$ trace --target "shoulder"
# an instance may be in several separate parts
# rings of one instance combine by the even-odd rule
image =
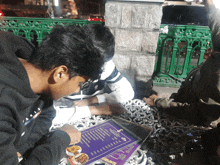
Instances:
[[[111,60],[106,62],[105,62],[102,69],[103,69],[102,73],[101,74],[101,78],[99,79],[104,80],[107,78],[115,71],[116,67],[113,61]]]
[[[106,62],[105,62],[103,66],[103,69],[107,68],[111,68],[115,67],[115,65],[113,61],[114,60],[110,60]]]
[[[4,105],[11,108],[11,110],[20,111],[34,104],[39,98],[39,96],[37,95],[31,95],[31,93],[26,94],[22,93],[18,90],[15,88],[4,84],[0,84],[0,105]]]

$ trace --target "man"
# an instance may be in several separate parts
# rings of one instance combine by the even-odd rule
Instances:
[[[52,105],[52,101],[80,90],[81,85],[89,79],[95,79],[99,74],[100,69],[102,65],[102,58],[93,46],[81,28],[76,26],[64,27],[60,26],[54,28],[50,34],[44,38],[39,47],[35,50],[31,43],[20,37],[15,36],[11,33],[7,32],[0,32],[0,97],[0,165],[12,165],[19,164],[18,160],[17,153],[22,155],[23,159],[20,164],[29,164],[33,165],[42,164],[58,164],[60,159],[65,155],[65,149],[70,144],[74,144],[80,141],[81,134],[72,126],[66,125],[59,130],[51,132],[48,132],[55,114],[55,111]],[[95,61],[97,65],[93,65]]]
[[[186,79],[182,84],[180,88],[177,93],[172,94],[169,99],[163,98],[159,98],[155,95],[153,95],[148,98],[144,98],[144,101],[150,105],[155,106],[162,109],[166,113],[170,115],[178,118],[182,118],[186,120],[192,124],[215,127],[216,128],[207,131],[201,135],[201,140],[203,147],[203,154],[208,164],[219,164],[220,160],[220,131],[219,126],[220,118],[220,10],[216,8],[212,0],[204,0],[205,7],[206,7],[209,19],[209,26],[212,32],[212,41],[214,51],[210,58],[207,59],[204,64],[193,70],[189,74]]]
[[[207,59],[205,63],[190,72],[186,79],[182,84],[178,92],[171,95],[170,99],[161,98],[157,98],[157,96],[153,95],[148,98],[144,98],[145,102],[151,105],[159,107],[164,108],[164,112],[176,117],[181,118],[188,120],[192,124],[209,126],[210,124],[214,126],[218,125],[216,120],[220,117],[220,82],[219,78],[220,64],[220,16],[220,10],[216,8],[211,0],[206,0],[205,5],[209,18],[209,26],[212,32],[212,37],[214,53]]]
[[[115,49],[115,40],[113,35],[108,28],[102,25],[88,24],[83,27],[86,34],[92,41],[95,48],[97,48],[104,59],[104,65],[102,69],[102,72],[99,78],[93,81],[89,81],[86,86],[83,87],[80,92],[71,94],[71,95],[56,101],[55,106],[57,113],[56,117],[53,122],[56,123],[63,123],[73,121],[84,117],[88,117],[92,115],[114,115],[122,113],[123,109],[119,103],[123,103],[134,98],[134,92],[132,87],[128,80],[118,71],[112,59],[114,55]]]

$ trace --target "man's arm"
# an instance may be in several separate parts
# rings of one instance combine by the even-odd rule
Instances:
[[[58,164],[61,159],[62,158],[66,155],[65,152],[66,148],[71,144],[73,145],[79,143],[81,138],[81,134],[75,127],[71,125],[65,124],[64,126],[43,136],[40,140],[36,143],[34,148],[30,150],[27,156],[21,163],[27,165],[32,164],[36,165],[41,164]]]
[[[183,119],[187,121],[191,124],[206,126],[210,126],[211,123],[213,125],[211,126],[216,126],[216,121],[219,117],[220,113],[220,106],[217,104],[210,104],[206,103],[201,100],[199,102],[195,102],[190,104],[186,103],[176,102],[172,99],[162,98],[157,98],[157,95],[153,95],[148,98],[144,98],[144,101],[149,105],[154,106],[158,108],[162,108],[160,110],[169,115],[178,119]]]
[[[99,105],[93,106],[89,106],[90,111],[92,115],[119,115],[123,113],[124,113],[125,109],[122,105],[118,104],[101,104]]]
[[[68,147],[69,143],[70,143],[70,139],[67,133],[63,131],[59,131],[61,132],[56,132],[46,139],[44,143],[38,146],[31,152],[30,156],[25,159],[21,164],[30,164],[34,165],[47,164],[58,164],[59,161],[62,156],[64,156],[66,147]],[[1,111],[0,114],[0,155],[1,153],[0,160],[0,164],[14,165],[18,164],[17,149],[15,148],[16,138],[17,140],[19,135],[20,136],[17,131],[15,125],[18,124],[13,115],[8,107],[2,106],[0,106]]]
[[[87,98],[89,99],[84,99],[79,101],[75,101],[74,104],[76,106],[86,106],[96,104],[107,103],[105,102],[112,103],[122,103],[127,101],[133,99],[134,95],[134,91],[129,81],[124,77],[122,75],[117,69],[115,65],[112,60],[111,60],[106,63],[105,63],[102,74],[100,79],[105,81],[107,85],[106,89],[107,88],[108,88],[112,91],[110,92],[106,92],[106,90],[103,94],[99,94],[93,97]]]
[[[98,94],[100,95],[95,96],[85,99],[77,101],[74,101],[74,105],[77,106],[90,106],[90,105],[106,103],[112,104],[123,103],[129,100],[133,99],[134,95],[134,91],[130,83],[126,78],[122,77],[118,82],[113,83],[109,83],[108,86],[112,92],[108,93]]]
[[[153,94],[154,95],[152,95],[148,98],[143,98],[143,99],[148,105],[157,107],[158,108],[174,108],[183,106],[190,105],[187,103],[175,102],[174,99],[168,98],[160,98]]]
[[[65,156],[65,149],[69,146],[70,140],[70,139],[66,132],[60,130],[56,130],[56,131],[50,133],[44,136],[41,140],[36,146],[33,150],[32,149],[27,158],[25,159],[24,159],[19,163],[26,165],[37,165],[46,164],[50,165],[54,164],[58,164],[61,159],[61,158]]]
[[[92,115],[118,115],[123,113],[124,111],[124,107],[120,104],[110,104],[107,103],[103,104],[94,105],[86,106],[79,106],[68,108],[56,108],[57,110],[57,114],[54,120],[53,121],[54,124],[57,124],[70,123],[70,122],[78,120],[82,118],[89,117]]]
[[[101,94],[85,99],[73,102],[73,107],[69,107],[72,106],[72,102],[69,101],[72,99],[65,100],[64,98],[59,101],[56,101],[54,104],[57,111],[57,114],[53,122],[56,123],[61,123],[65,121],[68,122],[76,120],[93,115],[104,115],[121,114],[123,111],[121,105],[119,104],[134,98],[134,91],[129,81],[121,75],[121,74],[117,69],[114,64],[112,60],[111,60],[106,63],[105,63],[103,71],[100,80],[102,80],[106,82],[111,91],[110,93],[104,92],[106,93]],[[58,107],[63,105],[62,104],[66,105],[62,108]]]
[[[107,83],[108,87],[111,91],[112,92],[108,93],[106,92],[90,98],[77,101],[74,101],[74,106],[77,106],[75,110],[74,119],[79,119],[83,117],[87,117],[91,115],[105,115],[120,114],[122,113],[121,106],[119,103],[122,103],[127,101],[133,99],[134,95],[134,91],[129,81],[124,77],[121,74],[117,69],[115,65],[112,60],[111,60],[104,64],[103,72],[100,79],[105,81]],[[81,110],[85,109],[86,113]]]
[[[18,149],[16,145],[17,145],[20,139],[22,126],[23,124],[20,118],[18,111],[20,104],[16,104],[19,99],[17,99],[15,94],[11,94],[15,97],[11,98],[4,94],[13,93],[13,91],[4,89],[4,92],[1,92],[0,103],[0,160],[0,164],[5,165],[5,164],[10,165],[14,165],[19,164],[18,159],[17,153]],[[71,140],[75,140],[79,141],[78,131],[72,132],[71,127],[66,128],[66,127],[62,129],[48,134],[39,138],[45,137],[41,144],[37,145],[40,142],[35,143],[35,146],[29,150],[28,154],[25,158],[21,163],[22,164],[40,165],[41,164],[58,164],[60,160],[65,154],[65,150],[70,144]]]
[[[51,107],[43,108],[39,115],[29,123],[26,126],[25,134],[21,137],[21,139],[16,147],[19,153],[23,155],[25,152],[26,151],[31,148],[34,147],[34,144],[41,139],[42,136],[47,134],[48,132],[49,134],[49,130],[52,124],[52,121],[55,116],[55,110],[52,105]]]

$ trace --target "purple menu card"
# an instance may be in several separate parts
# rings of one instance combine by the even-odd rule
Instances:
[[[141,140],[141,139],[122,127],[122,126],[115,121],[113,120],[109,120],[96,126],[90,128],[81,132],[81,142],[77,144],[77,145],[81,147],[82,149],[81,153],[83,153],[87,154],[89,158],[88,162],[84,164],[87,165],[95,161],[104,157],[109,160],[113,159],[114,155],[114,154],[110,156],[109,154],[119,149],[121,149],[121,153],[125,152],[129,150],[133,153],[131,150],[136,150],[139,145],[136,143]]]
[[[133,154],[140,146],[140,144],[132,143],[134,144],[131,144],[120,149],[110,154],[103,158],[102,157],[102,161],[106,162],[111,165],[124,165],[126,162]]]

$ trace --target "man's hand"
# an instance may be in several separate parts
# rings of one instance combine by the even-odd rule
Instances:
[[[72,105],[77,106],[86,106],[96,104],[98,103],[98,101],[97,97],[92,97],[90,98],[77,101],[72,102],[75,103]]]
[[[23,156],[18,152],[17,151],[17,156],[19,157]]]
[[[67,124],[63,125],[60,129],[60,130],[64,131],[69,135],[71,140],[70,145],[79,143],[81,139],[81,132],[80,132],[72,125]]]
[[[147,104],[151,106],[155,106],[154,100],[157,98],[157,95],[154,94],[152,95],[148,98],[146,98],[144,97],[143,99]]]
[[[123,113],[124,113],[125,109],[122,105],[118,104],[100,104],[102,105],[93,106],[89,106],[90,110],[92,115],[119,115]]]

